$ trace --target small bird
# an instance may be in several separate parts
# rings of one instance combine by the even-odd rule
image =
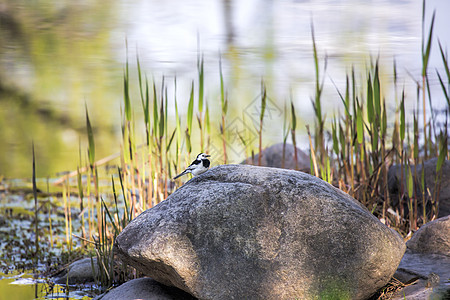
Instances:
[[[207,158],[211,156],[204,153],[201,153],[197,155],[197,157],[184,171],[173,178],[174,180],[188,173],[190,173],[194,175],[195,176],[203,173],[207,171],[210,165],[210,161]]]

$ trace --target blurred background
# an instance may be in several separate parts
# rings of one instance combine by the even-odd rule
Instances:
[[[278,118],[292,96],[298,110],[300,147],[307,148],[305,126],[313,121],[313,107],[310,100],[314,93],[315,78],[311,30],[312,23],[322,66],[328,56],[324,81],[324,106],[327,117],[344,108],[335,87],[343,90],[346,76],[353,68],[363,70],[370,60],[379,57],[381,66],[381,80],[392,83],[394,59],[398,68],[399,84],[405,87],[409,109],[417,108],[416,81],[421,80],[422,0],[248,0],[244,1],[218,0],[201,1],[197,0],[83,0],[79,1],[47,0],[30,1],[20,0],[0,0],[0,175],[12,178],[31,177],[31,144],[35,143],[38,177],[53,176],[57,173],[76,169],[81,158],[85,159],[87,146],[85,112],[87,106],[95,133],[97,157],[101,158],[119,151],[121,136],[124,70],[127,59],[130,65],[132,96],[137,120],[142,115],[137,81],[136,58],[138,54],[142,70],[150,80],[160,84],[164,75],[170,93],[175,93],[172,81],[177,80],[176,92],[181,118],[184,123],[191,82],[197,78],[197,59],[199,54],[204,54],[206,99],[210,108],[214,127],[214,110],[220,111],[219,59],[221,58],[230,103],[229,115],[237,120],[243,117],[243,110],[250,116],[255,100],[259,98],[261,78],[265,80],[270,101],[270,123],[280,123],[265,129],[264,145],[282,141],[283,120]],[[447,107],[435,71],[442,67],[437,38],[446,49],[450,45],[449,20],[450,0],[427,0],[426,4],[425,29],[427,33],[432,13],[436,11],[433,46],[429,69],[432,89],[436,88],[433,105],[437,110]],[[385,95],[392,110],[396,107],[394,91],[385,90]],[[236,149],[235,162],[244,159]]]

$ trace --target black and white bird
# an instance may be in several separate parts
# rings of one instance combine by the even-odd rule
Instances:
[[[197,157],[184,171],[173,178],[174,180],[188,173],[190,173],[194,175],[195,176],[203,173],[207,171],[210,165],[210,161],[207,158],[211,156],[204,153],[201,153],[197,155]]]

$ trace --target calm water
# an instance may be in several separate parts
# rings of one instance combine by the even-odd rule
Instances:
[[[310,102],[314,86],[314,71],[311,36],[311,22],[314,23],[316,39],[320,57],[328,56],[328,66],[324,84],[324,98],[327,116],[332,116],[342,106],[331,78],[339,88],[343,86],[346,74],[353,64],[360,71],[368,62],[369,56],[380,56],[383,82],[389,84],[392,80],[392,61],[396,58],[401,85],[405,85],[410,108],[416,107],[415,82],[420,78],[421,64],[420,60],[422,0],[373,0],[269,1],[265,0],[231,1],[124,0],[94,1],[30,1],[4,0],[0,3],[0,146],[0,174],[9,177],[31,177],[31,142],[35,141],[39,175],[43,177],[62,171],[73,170],[79,165],[80,145],[82,160],[86,158],[85,109],[87,105],[96,133],[97,157],[104,157],[119,151],[122,97],[122,75],[127,55],[125,44],[127,40],[133,84],[133,98],[137,119],[141,114],[136,82],[135,62],[138,51],[143,71],[159,84],[164,74],[169,85],[169,93],[173,93],[172,82],[176,75],[179,106],[184,114],[187,105],[190,82],[197,77],[196,61],[199,50],[205,56],[206,88],[207,100],[214,114],[219,88],[219,52],[223,58],[223,66],[230,99],[229,118],[238,122],[244,113],[250,119],[256,104],[251,102],[258,97],[261,77],[267,82],[270,105],[270,122],[276,125],[266,129],[264,143],[281,142],[282,121],[279,116],[291,92],[298,108],[299,128],[312,123],[313,108]],[[446,48],[450,43],[450,20],[447,16],[450,9],[450,0],[428,0],[427,5],[427,25],[434,8],[436,12],[435,41],[430,69],[434,105],[439,109],[445,106],[435,71],[436,67],[442,72],[436,36]],[[233,158],[237,161],[242,158],[238,148]],[[395,103],[390,96],[388,105],[394,109]],[[300,131],[298,140],[304,141],[305,135]],[[386,89],[387,97],[393,92]]]

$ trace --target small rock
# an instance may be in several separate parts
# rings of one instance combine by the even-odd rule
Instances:
[[[414,284],[409,285],[397,292],[393,299],[397,300],[432,299],[449,299],[447,295],[450,295],[450,281],[448,280],[450,277],[450,257],[439,254],[431,254],[415,253],[408,249],[402,259],[398,269],[394,275],[394,277],[405,283],[410,282],[414,282]]]
[[[140,278],[131,280],[109,291],[105,294],[95,298],[94,300],[132,300],[136,299],[143,300],[195,300],[195,298],[181,290],[163,285],[150,278]]]
[[[95,279],[98,273],[98,269],[97,258],[92,258],[92,263],[90,258],[85,258],[74,262],[70,264],[68,268],[57,274],[55,276],[53,279],[55,283],[60,284],[66,284],[67,281],[69,285],[79,284],[84,284],[90,282],[95,282]],[[95,267],[93,272],[92,265]]]
[[[412,237],[407,243],[407,247],[414,252],[423,253],[430,253],[441,254],[445,255],[450,256],[450,214],[449,216],[437,219],[422,226]]]
[[[305,299],[324,298],[333,296],[354,299],[366,299],[389,281],[396,269],[406,248],[402,238],[383,224],[355,199],[318,178],[299,171],[242,165],[222,165],[214,168],[192,179],[172,194],[164,201],[135,218],[117,237],[114,250],[122,260],[147,275],[164,284],[175,286],[201,299]]]
[[[262,151],[261,166],[278,168],[293,169],[307,171],[310,169],[310,160],[309,156],[303,151],[295,147],[291,144],[286,144],[284,149],[283,143],[279,143],[266,148]],[[245,159],[241,164],[258,165],[259,154],[256,154],[253,158],[251,157]],[[295,159],[295,150],[297,150],[297,166]],[[285,152],[284,159],[284,164],[283,161],[283,147]]]
[[[433,272],[429,274],[425,284],[425,287],[430,288],[430,287],[434,287],[438,286],[440,282],[440,276]]]

